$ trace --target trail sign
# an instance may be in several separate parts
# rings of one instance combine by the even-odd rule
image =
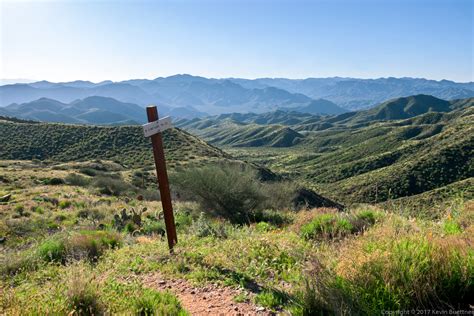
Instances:
[[[172,119],[168,116],[163,118],[143,125],[143,128],[145,137],[149,137],[155,134],[163,131],[167,129],[172,127],[171,120]]]
[[[164,130],[171,127],[171,119],[167,117],[159,119],[156,106],[151,105],[146,108],[148,120],[148,124],[143,125],[144,133],[145,137],[151,137],[155,164],[161,200],[162,203],[168,243],[170,251],[173,252],[173,247],[177,242],[177,237],[171,198],[164,154],[163,143],[161,133]]]

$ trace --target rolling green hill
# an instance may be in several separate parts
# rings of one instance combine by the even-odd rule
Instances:
[[[297,125],[291,127],[297,131],[306,130],[302,139],[292,147],[285,150],[274,150],[263,148],[253,149],[227,149],[239,158],[266,164],[273,170],[301,179],[325,195],[346,203],[367,202],[379,202],[402,197],[416,195],[446,186],[474,177],[473,159],[474,137],[474,107],[466,106],[448,112],[429,112],[403,120],[370,121],[365,124],[334,124],[326,129],[309,131],[305,126]],[[207,126],[206,130],[213,129]]]
[[[38,159],[43,160],[48,159],[58,161],[77,161],[99,159],[115,160],[123,164],[134,165],[153,164],[150,139],[144,137],[142,128],[137,126],[100,127],[96,126],[30,122],[0,118],[0,143],[2,144],[0,152],[0,159]],[[171,167],[193,163],[199,163],[232,158],[221,150],[206,143],[200,139],[180,129],[171,129],[163,133],[167,161]]]
[[[288,127],[280,125],[269,125],[247,124],[235,122],[231,120],[216,121],[208,120],[210,121],[200,122],[195,126],[194,133],[199,136],[204,138],[212,144],[222,146],[245,147],[258,147],[262,146],[275,147],[290,147],[298,143],[304,136]],[[212,127],[206,129],[211,123]]]

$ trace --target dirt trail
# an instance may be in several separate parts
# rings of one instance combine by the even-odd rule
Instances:
[[[176,295],[180,300],[184,308],[193,315],[273,315],[275,314],[262,307],[257,306],[250,302],[236,303],[233,299],[235,296],[241,294],[241,290],[228,287],[220,287],[216,285],[210,285],[203,287],[195,287],[185,280],[179,279],[166,279],[161,274],[157,273],[145,277],[143,281],[146,286],[161,291],[168,290]]]

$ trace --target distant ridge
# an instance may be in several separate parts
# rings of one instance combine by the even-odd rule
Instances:
[[[312,110],[311,103],[320,99],[331,102],[340,108],[351,111],[370,108],[389,99],[421,94],[430,95],[446,100],[462,99],[474,97],[474,82],[460,83],[447,80],[436,81],[419,78],[390,78],[368,79],[344,78],[339,77],[296,79],[274,78],[245,79],[233,78],[216,79],[183,74],[167,77],[160,77],[152,80],[146,79],[135,79],[118,82],[106,81],[96,83],[80,80],[69,82],[54,83],[46,81],[40,81],[33,83],[13,84],[0,86],[0,106],[6,106],[12,103],[27,103],[43,97],[54,99],[66,103],[92,96],[110,97],[122,102],[137,104],[141,106],[152,104],[173,108],[179,107],[184,108],[192,107],[197,111],[214,115],[235,112],[255,112],[260,113],[273,111],[279,108],[303,108],[313,114],[339,114],[333,111],[323,111],[322,107],[316,112]]]

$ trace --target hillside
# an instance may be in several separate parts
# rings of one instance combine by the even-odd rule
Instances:
[[[223,146],[246,147],[258,147],[262,146],[275,147],[290,147],[298,143],[303,137],[302,135],[288,127],[275,125],[267,126],[255,125],[251,124],[247,125],[236,125],[232,123],[224,122],[221,129],[209,129],[202,133],[198,133],[200,137],[203,137],[208,140],[211,144]]]
[[[418,194],[446,186],[473,177],[472,162],[474,143],[472,126],[474,121],[472,99],[449,102],[426,96],[416,96],[389,101],[372,110],[349,113],[334,117],[325,117],[279,112],[260,114],[234,114],[211,118],[179,121],[179,125],[213,143],[223,146],[239,158],[265,164],[271,169],[304,181],[326,195],[346,203],[383,201]],[[274,146],[263,131],[284,131],[292,135],[299,135],[284,144],[287,149],[270,149]],[[400,117],[410,117],[406,119],[394,119]],[[287,121],[287,129],[282,128]],[[241,149],[231,147],[249,147]]]
[[[0,123],[0,142],[2,146],[0,153],[0,159],[32,159],[60,161],[81,161],[99,159],[114,160],[122,164],[140,166],[153,164],[153,159],[150,140],[144,137],[142,128],[137,126],[102,127],[96,126],[55,124],[51,123],[15,122],[3,119]],[[171,168],[185,165],[189,163],[198,165],[205,162],[227,159],[232,159],[229,155],[182,130],[172,129],[164,132],[164,143],[168,164]]]

